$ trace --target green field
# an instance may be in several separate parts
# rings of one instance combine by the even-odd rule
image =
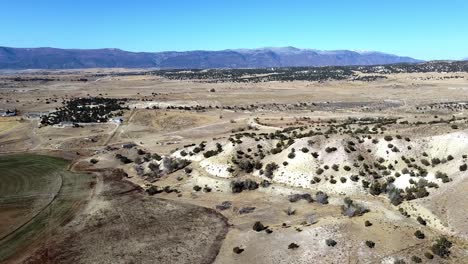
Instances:
[[[36,240],[47,244],[47,239],[57,227],[71,219],[77,207],[85,202],[91,191],[90,187],[94,179],[93,175],[73,173],[67,170],[69,162],[63,159],[46,156],[28,154],[0,156],[0,261],[4,260],[21,250],[29,244]]]

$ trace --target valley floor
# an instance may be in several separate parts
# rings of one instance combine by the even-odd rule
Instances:
[[[468,190],[468,116],[467,73],[455,73],[459,78],[443,78],[451,75],[442,73],[392,74],[388,78],[367,82],[356,81],[233,83],[213,83],[168,80],[152,75],[89,77],[95,70],[66,73],[72,80],[84,75],[89,81],[79,83],[65,80],[45,83],[27,82],[3,84],[0,88],[0,109],[18,109],[19,117],[0,117],[0,166],[8,166],[17,153],[45,154],[72,160],[65,173],[85,175],[79,183],[86,187],[79,197],[69,193],[78,203],[71,201],[69,218],[57,217],[49,219],[54,226],[32,235],[30,243],[10,244],[8,256],[0,251],[0,260],[7,263],[343,263],[413,263],[421,259],[422,263],[468,263],[468,199],[465,194]],[[122,123],[114,122],[82,124],[78,127],[41,126],[34,114],[51,112],[71,97],[98,96],[127,99]],[[25,199],[29,192],[41,190],[57,193],[58,178],[17,179],[18,167],[26,174],[40,172],[26,159],[6,176],[2,174],[1,197],[17,192]],[[50,202],[44,198],[29,208],[7,208],[0,203],[3,218],[0,235],[8,233]],[[444,254],[434,246],[442,236],[451,241],[450,254]],[[13,210],[25,210],[21,219]],[[8,241],[0,237],[2,245]]]

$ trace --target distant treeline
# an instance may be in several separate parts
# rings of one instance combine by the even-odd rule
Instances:
[[[435,61],[426,63],[410,64],[405,63],[399,64],[368,66],[340,66],[318,67],[297,67],[275,68],[245,69],[221,69],[163,70],[159,70],[148,72],[145,74],[155,75],[174,80],[199,80],[211,82],[258,82],[281,81],[316,81],[339,80],[362,81],[373,81],[386,78],[385,74],[404,73],[423,73],[432,72],[445,73],[468,72],[468,61],[459,61],[451,62]],[[358,73],[373,74],[369,76],[359,76]]]

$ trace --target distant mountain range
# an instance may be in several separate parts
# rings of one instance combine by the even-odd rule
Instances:
[[[164,69],[173,68],[179,69],[222,68],[254,68],[277,67],[314,66],[374,65],[401,63],[416,63],[421,61],[416,59],[378,52],[341,50],[331,51],[324,51],[309,49],[300,49],[292,47],[249,49],[239,49],[215,51],[153,52],[130,52],[117,49],[68,49],[46,48],[20,48],[0,47],[0,69],[66,69],[89,68],[160,68]]]

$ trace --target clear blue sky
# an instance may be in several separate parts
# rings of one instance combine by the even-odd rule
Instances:
[[[132,51],[192,50],[196,49],[215,50],[234,48],[252,48],[272,46],[293,46],[301,48],[374,50],[410,56],[421,59],[456,59],[468,57],[468,0],[316,0],[281,0],[275,1],[213,0],[173,1],[147,0],[120,1],[92,0],[0,0],[0,46],[25,47],[91,48],[119,48]]]

